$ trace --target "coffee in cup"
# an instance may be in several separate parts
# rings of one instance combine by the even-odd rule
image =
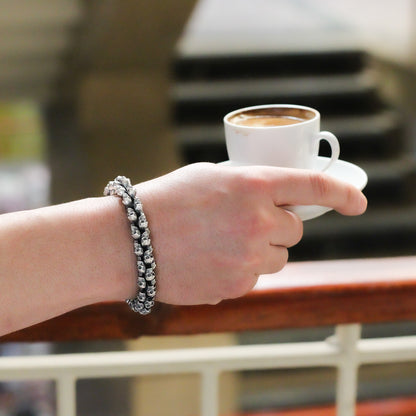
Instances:
[[[337,139],[332,133],[320,131],[320,115],[318,111],[312,108],[302,106],[281,104],[283,105],[265,105],[245,108],[233,111],[224,117],[224,121],[227,151],[231,161],[239,164],[258,165],[266,165],[307,169],[316,169],[320,141],[325,140],[330,144],[332,155],[320,170],[325,170],[339,158],[339,143]]]
[[[314,117],[314,114],[299,109],[285,108],[259,108],[261,109],[256,109],[239,112],[231,117],[227,120],[232,124],[251,127],[268,127],[290,125],[300,123]]]

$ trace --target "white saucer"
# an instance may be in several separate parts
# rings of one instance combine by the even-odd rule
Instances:
[[[367,183],[368,179],[366,172],[363,169],[356,165],[339,159],[324,172],[334,178],[341,180],[355,186],[360,190],[364,189]],[[305,206],[294,206],[285,208],[295,213],[304,221],[318,217],[333,209],[331,208],[315,205]],[[321,168],[327,163],[328,159],[327,157],[318,157],[317,162],[317,169]],[[228,166],[243,166],[243,164],[230,161],[221,162],[221,164]]]

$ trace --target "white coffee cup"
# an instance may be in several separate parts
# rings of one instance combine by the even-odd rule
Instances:
[[[265,105],[242,108],[229,113],[224,118],[224,122],[227,151],[230,161],[238,164],[265,165],[306,169],[318,169],[317,164],[320,141],[325,140],[329,143],[331,150],[331,156],[325,164],[320,164],[319,170],[325,170],[338,160],[340,150],[338,140],[332,133],[320,130],[320,115],[318,111],[312,108],[296,105],[280,104],[278,105]]]

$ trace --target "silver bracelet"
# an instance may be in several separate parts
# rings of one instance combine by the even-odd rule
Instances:
[[[117,176],[114,181],[110,181],[104,189],[104,195],[109,196],[116,196],[120,197],[125,208],[130,225],[133,242],[134,252],[136,256],[137,268],[137,292],[136,297],[126,300],[126,302],[134,312],[137,312],[143,315],[149,314],[153,305],[156,294],[156,278],[155,271],[156,265],[150,238],[150,233],[147,219],[143,210],[142,204],[136,192],[129,179],[123,176]]]

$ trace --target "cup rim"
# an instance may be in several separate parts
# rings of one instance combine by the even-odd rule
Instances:
[[[262,105],[250,106],[234,110],[226,114],[223,118],[224,124],[233,127],[244,129],[278,129],[293,128],[296,126],[303,125],[308,123],[312,123],[320,119],[320,115],[319,111],[311,107],[293,104],[264,104]],[[316,115],[311,119],[305,120],[295,124],[284,125],[268,126],[247,126],[231,123],[228,119],[238,113],[260,109],[264,109],[265,108],[286,108],[299,109],[313,112]]]

